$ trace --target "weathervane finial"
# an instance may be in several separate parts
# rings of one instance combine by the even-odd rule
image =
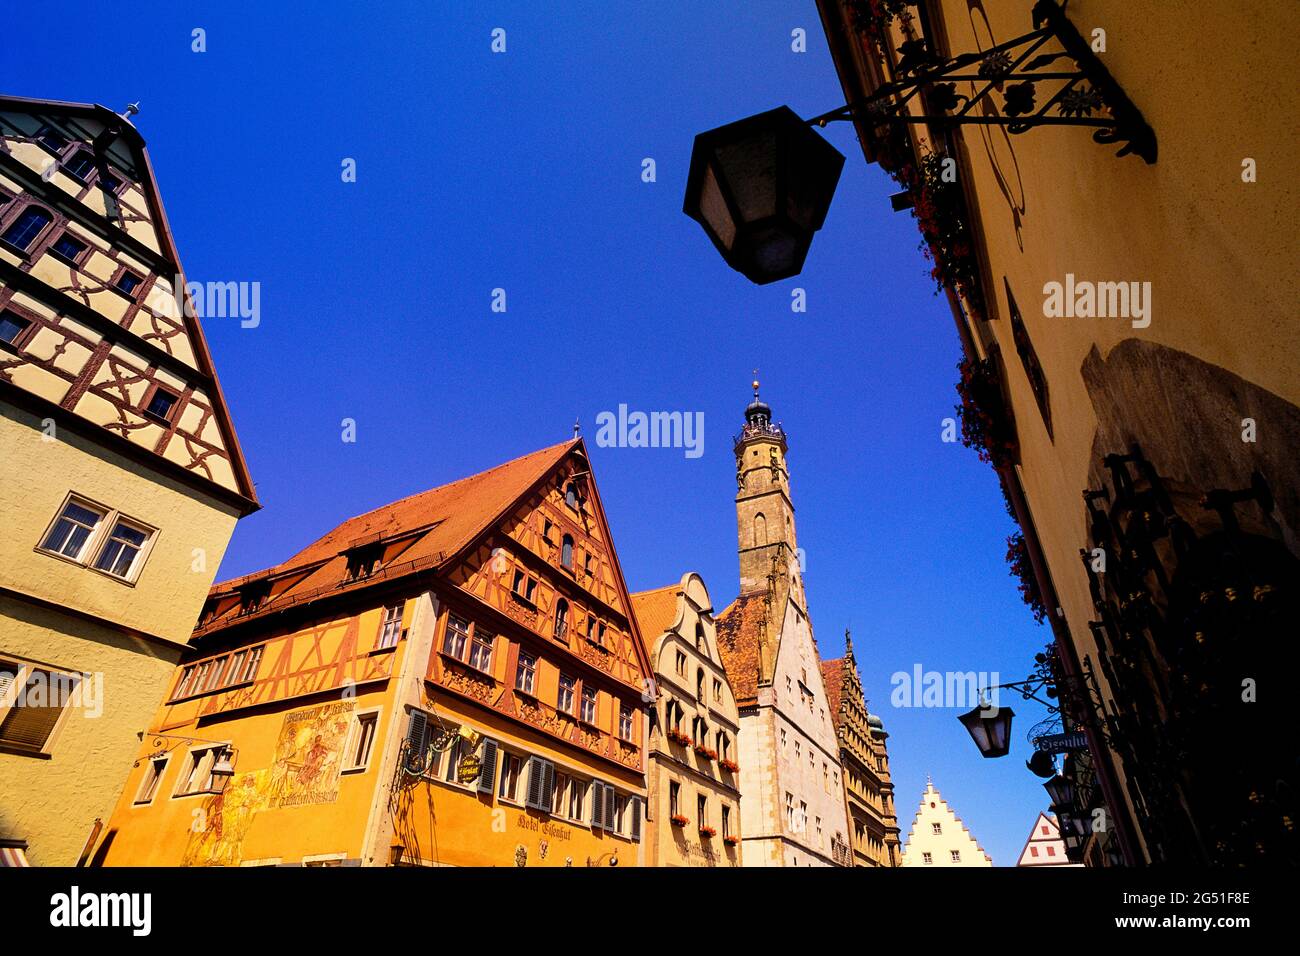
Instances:
[[[580,419],[575,417],[575,421],[573,427],[573,438],[576,439],[580,436]]]
[[[759,393],[760,383],[758,377],[758,370],[756,367],[753,371],[754,377],[752,384],[755,401],[759,400]]]

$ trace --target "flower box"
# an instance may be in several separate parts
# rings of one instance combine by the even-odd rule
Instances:
[[[672,742],[683,746],[687,746],[691,745],[691,738],[686,734],[680,731],[671,728],[667,733],[668,739]]]
[[[740,842],[739,836],[729,835],[724,838],[724,842],[727,846],[732,847],[738,846]]]
[[[711,749],[704,745],[696,744],[694,746],[695,753],[700,756],[708,760],[714,760],[718,757],[716,751]]]
[[[683,827],[687,825],[689,821],[687,817],[680,814],[671,816],[670,820],[673,825],[679,827]]]
[[[719,760],[719,764],[721,768],[728,771],[733,774],[737,774],[739,770],[738,764],[733,760],[726,758]]]
[[[716,829],[706,825],[699,828],[699,833],[702,838],[713,838],[716,834]]]

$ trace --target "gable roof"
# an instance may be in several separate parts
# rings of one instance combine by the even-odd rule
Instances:
[[[101,105],[0,95],[0,110],[56,116],[75,116],[103,123],[106,130],[112,130],[130,149],[160,242],[162,256],[183,276],[184,271],[162,201],[157,181],[143,137],[127,118]],[[180,309],[186,336],[194,356],[195,366],[212,407],[213,418],[221,436],[235,484],[233,491],[242,514],[248,514],[261,508],[228,408],[197,313],[186,290],[186,307]],[[182,473],[209,483],[227,496],[232,490],[202,474],[182,468]],[[119,333],[125,343],[140,340],[124,327]],[[173,464],[161,454],[156,454],[156,460],[169,470]]]
[[[663,633],[671,628],[677,622],[679,597],[683,594],[680,582],[662,587],[635,593],[630,596],[631,606],[645,640],[650,645]]]
[[[766,615],[765,592],[751,592],[741,595],[715,619],[719,652],[739,707],[756,700],[760,666],[760,654],[759,641],[762,623]]]
[[[236,615],[228,621],[224,613],[196,630],[196,634],[208,633],[236,620],[244,620],[343,590],[355,589],[423,570],[441,570],[450,565],[486,531],[497,523],[571,451],[582,449],[580,438],[545,448],[468,477],[403,498],[345,521],[277,566],[213,585],[209,598],[228,596],[258,580],[291,582],[283,589],[273,587],[272,594],[255,613]],[[390,550],[380,570],[357,582],[348,580],[347,550],[364,544],[399,545],[400,551]]]

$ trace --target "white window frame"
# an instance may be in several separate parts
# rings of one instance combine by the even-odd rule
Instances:
[[[147,759],[147,767],[146,772],[140,783],[132,806],[147,806],[151,804],[162,789],[163,778],[170,765],[171,754],[165,754]],[[155,774],[154,768],[160,765]]]
[[[538,655],[521,650],[516,661],[516,671],[514,685],[515,690],[530,697],[536,697],[536,691],[539,660]],[[520,687],[520,676],[523,672],[528,674],[528,687]],[[525,657],[531,662],[531,666],[526,669],[522,668]]]
[[[134,586],[138,581],[160,534],[158,528],[86,496],[69,491],[41,535],[34,549],[39,553],[82,567],[129,586]],[[75,557],[45,546],[47,541],[63,517],[69,505],[74,505],[96,513],[99,517]],[[147,536],[137,551],[125,576],[96,567],[111,542],[111,536],[120,523]]]
[[[527,756],[499,747],[502,757],[498,773],[499,777],[496,787],[496,797],[498,801],[515,806],[525,806],[525,800],[520,798],[520,787],[522,783],[526,790]],[[503,791],[508,775],[509,760],[516,763],[516,771],[513,777],[512,794],[506,795]]]
[[[216,762],[216,755],[233,749],[232,743],[228,741],[224,743],[206,743],[195,745],[188,750],[185,763],[177,779],[172,795],[172,799],[188,797],[212,795],[221,791],[209,787],[190,790],[182,789],[195,774],[200,771],[207,759],[206,756],[209,752],[214,754],[212,761],[206,764],[206,770],[199,779],[200,784],[212,777],[211,768]]]
[[[343,753],[345,760],[340,773],[363,773],[368,769],[378,735],[379,723],[381,708],[376,707],[354,712]],[[360,762],[355,761],[356,750],[361,732],[362,721],[371,720],[374,726],[370,739],[364,761]]]
[[[395,605],[382,607],[380,629],[376,641],[375,650],[382,650],[396,647],[401,637],[404,608],[405,602],[400,602]]]
[[[10,657],[0,658],[0,672],[13,673],[12,681],[0,694],[0,724],[13,708],[19,690],[26,686],[33,670],[41,671],[52,676],[57,675],[77,681],[70,693],[78,695],[76,699],[80,700],[78,687],[85,675],[59,667],[38,662]],[[0,741],[0,752],[8,751],[17,754],[46,756],[50,754],[72,710],[72,700],[62,702],[59,715],[39,749],[30,748],[25,745]],[[11,665],[17,669],[9,670]]]

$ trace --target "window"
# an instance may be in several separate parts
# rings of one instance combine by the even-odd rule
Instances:
[[[933,834],[938,835],[942,833],[941,824],[939,823],[932,823],[932,830]]]
[[[567,633],[569,606],[566,600],[560,599],[557,604],[555,613],[554,624],[554,636],[556,640],[564,641]]]
[[[15,750],[35,754],[45,752],[67,704],[74,701],[74,695],[80,684],[79,676],[0,659],[0,744]]]
[[[491,668],[491,662],[494,640],[494,636],[491,632],[483,630],[476,624],[474,628],[473,638],[470,650],[469,665],[483,672],[489,672]]]
[[[218,777],[212,773],[214,766],[224,758],[228,759],[228,745],[220,744],[191,751],[188,764],[180,778],[175,796],[186,796],[196,794],[219,792]]]
[[[88,248],[86,244],[74,238],[66,232],[51,245],[51,252],[60,258],[74,264],[78,263],[81,256]]]
[[[960,853],[959,849],[950,851],[952,863],[960,863],[961,859]]]
[[[1038,847],[1034,846],[1030,846],[1030,853],[1032,857],[1039,857]]]
[[[1028,332],[1010,288],[1009,283],[1004,276],[1004,284],[1008,302],[1013,340],[1048,434],[1049,439],[1053,439],[1053,432],[1048,383],[1029,336]]]
[[[383,608],[383,613],[380,631],[376,644],[376,648],[381,649],[395,647],[400,638],[403,608],[402,603]]]
[[[680,784],[676,782],[670,782],[669,787],[669,812],[671,817],[680,815]]]
[[[730,821],[730,806],[723,805],[721,809],[721,828],[724,839],[728,838],[732,835]]]
[[[522,768],[522,758],[507,752],[503,756],[501,767],[501,776],[498,793],[501,799],[511,802],[519,802],[519,784]]]
[[[169,760],[168,756],[161,756],[150,760],[138,791],[134,802],[138,805],[151,803],[155,796]]]
[[[557,709],[561,712],[569,715],[573,714],[574,702],[575,680],[572,676],[561,674],[559,680],[557,699]]]
[[[724,731],[718,731],[716,737],[716,749],[720,760],[725,760],[729,759],[729,737]]]
[[[82,149],[75,152],[63,163],[64,170],[70,175],[84,183],[88,181],[95,168],[95,161],[93,155],[87,150]]]
[[[786,825],[789,829],[793,831],[797,829],[795,825],[795,811],[793,803],[793,797],[790,792],[786,792],[785,797]]]
[[[157,386],[145,408],[145,413],[153,418],[169,422],[171,413],[178,400],[179,396]]]
[[[629,706],[620,704],[619,717],[619,737],[626,741],[631,741],[633,732],[633,723],[632,710]]]
[[[713,682],[713,694],[715,702],[720,702],[722,699],[722,685],[721,681],[715,678]]]
[[[36,137],[38,142],[54,153],[59,154],[69,145],[69,140],[53,127],[45,126]]]
[[[239,679],[239,682],[251,682],[256,676],[265,645],[260,645],[251,649],[242,675]]]
[[[104,191],[115,194],[122,188],[122,181],[116,177],[109,173],[101,172],[99,179],[99,184]]]
[[[590,552],[584,554],[584,570],[587,577],[593,576],[593,558]]]
[[[124,270],[113,285],[116,289],[129,296],[133,295],[135,291],[143,281],[140,276],[128,270]]]
[[[346,572],[348,580],[356,580],[370,576],[382,560],[384,547],[381,542],[374,542],[348,549],[346,553],[347,567]]]
[[[569,482],[565,489],[565,504],[570,508],[576,511],[579,507],[579,498],[577,488],[575,483]]]
[[[30,326],[30,322],[11,311],[6,310],[0,313],[0,342],[15,344],[24,331]]]
[[[348,762],[343,769],[348,770],[363,770],[367,767],[373,745],[377,724],[378,713],[373,712],[357,715],[354,722],[352,735],[347,753]]]
[[[574,540],[571,535],[565,534],[562,539],[561,556],[561,563],[564,568],[572,570],[573,566],[573,558]]]
[[[31,247],[38,236],[52,221],[52,215],[37,207],[28,207],[15,219],[0,237],[6,243],[17,250],[25,252]]]
[[[469,632],[469,621],[453,613],[449,613],[444,638],[443,653],[458,660],[462,659],[464,654]]]
[[[585,782],[562,773],[556,773],[555,779],[552,813],[578,822],[583,819],[585,799],[587,787]]]
[[[695,645],[697,650],[701,651],[705,650],[706,644],[703,625],[697,621],[695,628]]]
[[[135,527],[119,518],[116,522],[106,544],[95,563],[95,567],[112,575],[127,580],[131,580],[133,572],[149,536],[148,531]]]
[[[687,659],[685,654],[681,651],[677,651],[675,661],[676,673],[681,676],[685,676]]]
[[[595,724],[596,720],[597,706],[597,691],[593,688],[584,685],[581,694],[581,704],[580,719],[584,722],[590,724]]]
[[[530,695],[534,694],[537,660],[534,655],[521,651],[518,659],[515,684],[516,690]]]
[[[76,561],[80,561],[87,544],[104,516],[102,511],[94,510],[87,504],[83,504],[69,499],[41,545],[42,550],[58,554]]]
[[[932,854],[929,852],[923,852],[922,856],[922,860],[924,865],[931,865],[933,861],[932,858]]]
[[[703,669],[697,669],[697,694],[696,692],[697,701],[706,702],[705,689],[705,675]]]
[[[702,828],[708,825],[708,810],[707,797],[703,795],[697,795],[697,825]]]

